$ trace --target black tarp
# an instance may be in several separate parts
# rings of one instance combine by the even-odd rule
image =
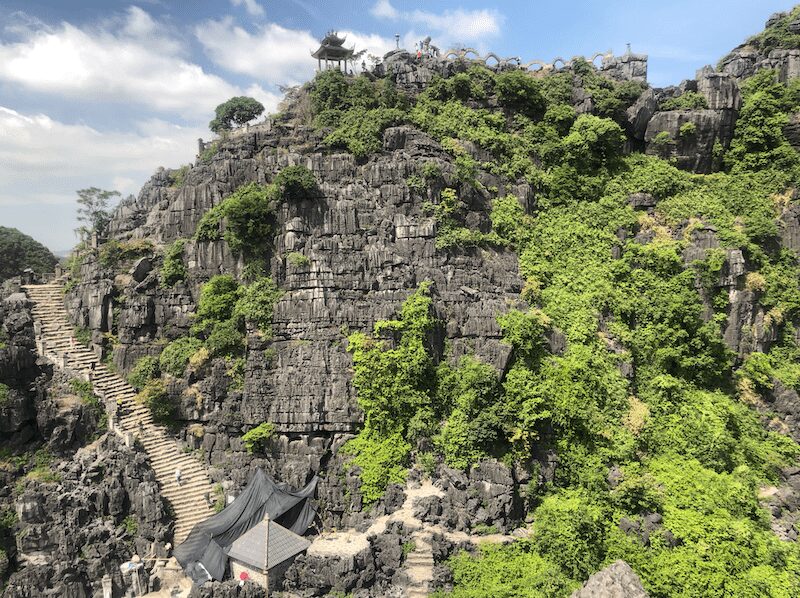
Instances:
[[[234,541],[262,520],[267,512],[273,521],[300,535],[304,534],[313,521],[316,512],[311,503],[317,485],[317,475],[300,491],[291,491],[287,485],[276,483],[262,469],[257,469],[244,491],[229,505],[219,513],[196,525],[183,543],[175,548],[174,555],[187,574],[199,585],[207,581],[207,575],[197,564],[201,564],[213,579],[221,580],[226,572],[227,553]]]

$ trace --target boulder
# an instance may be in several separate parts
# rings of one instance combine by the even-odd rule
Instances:
[[[586,582],[582,588],[573,592],[572,598],[648,598],[640,579],[626,562],[619,560],[591,576]]]

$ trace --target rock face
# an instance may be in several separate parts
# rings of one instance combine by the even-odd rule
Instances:
[[[131,580],[122,578],[119,566],[136,554],[144,556],[166,556],[165,543],[172,539],[166,507],[161,498],[152,470],[145,464],[144,455],[127,448],[114,436],[106,435],[95,443],[78,451],[72,460],[58,465],[49,481],[25,480],[16,503],[19,532],[17,536],[18,559],[24,566],[9,579],[4,597],[19,598],[36,595],[91,596],[100,590],[102,577],[110,574],[115,589],[114,596],[121,596]]]
[[[591,576],[581,589],[574,591],[571,598],[648,598],[648,595],[644,589],[639,578],[629,565],[622,560],[618,560],[611,565]]]
[[[674,159],[679,168],[704,173],[712,172],[714,144],[718,141],[726,147],[732,138],[735,113],[730,110],[673,110],[656,113],[648,123],[644,138],[648,154]]]

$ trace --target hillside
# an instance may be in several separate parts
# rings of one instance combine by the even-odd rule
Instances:
[[[74,254],[65,300],[79,336],[140,391],[138,399],[206,469],[221,498],[238,494],[257,467],[297,489],[319,474],[314,544],[286,571],[284,589],[297,595],[333,595],[568,596],[592,578],[584,596],[615,576],[649,596],[791,596],[800,594],[800,466],[800,201],[800,46],[800,7],[770,20],[766,30],[679,86],[655,90],[646,83],[644,55],[606,56],[599,68],[582,58],[541,72],[459,58],[388,53],[372,72],[353,77],[329,70],[288,93],[279,114],[201,145],[195,164],[156,172],[136,199],[123,201],[112,217],[109,240]],[[146,520],[137,498],[135,514],[155,549],[166,551],[162,520]],[[4,330],[15,346],[31,345],[30,317],[14,329],[9,306]],[[10,578],[37,586],[46,573],[21,566]],[[49,545],[35,536],[20,545],[32,554]],[[342,551],[323,548],[345,537]],[[69,549],[59,549],[58,563],[69,561]],[[20,421],[35,421],[29,405]]]
[[[0,282],[14,276],[20,275],[24,269],[30,268],[39,273],[45,273],[52,272],[58,260],[46,247],[14,228],[0,227],[0,255],[4,256],[0,264]]]

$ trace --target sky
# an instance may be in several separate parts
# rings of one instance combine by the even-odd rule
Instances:
[[[773,12],[792,9],[793,2],[774,0],[510,0],[407,1],[395,0],[195,0],[191,3],[166,0],[89,0],[0,0],[0,226],[16,227],[58,252],[74,246],[76,190],[91,187],[118,190],[122,195],[135,194],[158,167],[178,167],[195,159],[198,138],[211,139],[208,125],[218,104],[235,95],[253,96],[274,112],[281,98],[281,86],[297,85],[313,77],[317,62],[309,56],[329,29],[347,35],[347,43],[378,57],[395,46],[395,33],[407,49],[429,34],[440,48],[469,47],[533,61],[612,51],[621,55],[629,42],[634,52],[649,54],[649,82],[657,87],[680,83],[706,64],[712,64],[757,31]]]

